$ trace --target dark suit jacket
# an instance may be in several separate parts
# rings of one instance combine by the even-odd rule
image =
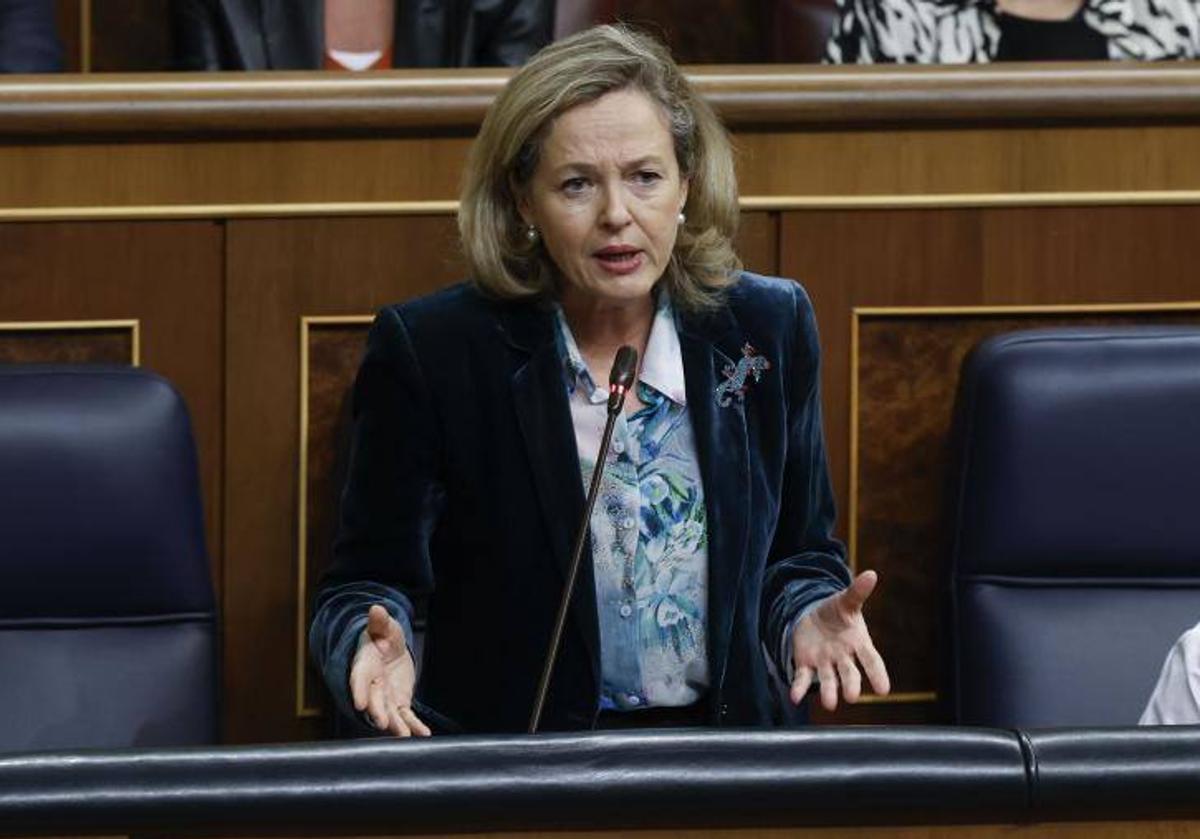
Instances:
[[[0,0],[0,72],[17,73],[57,72],[63,70],[63,50],[58,36],[54,0]]]
[[[171,0],[171,20],[176,70],[290,70],[321,69],[324,56],[324,22],[322,0]],[[551,0],[397,0],[393,52],[393,67],[517,66],[550,40],[552,27]]]
[[[310,640],[314,657],[344,711],[349,711],[345,680],[369,604],[383,601],[403,621],[412,596],[430,596],[428,626],[417,698],[470,731],[518,731],[525,728],[564,583],[575,528],[584,508],[584,491],[552,310],[534,302],[492,302],[467,285],[457,287],[381,311],[374,325],[355,389],[355,428],[334,565],[319,588]],[[728,291],[727,303],[711,314],[678,316],[686,389],[707,505],[709,536],[709,719],[713,725],[763,725],[784,718],[768,675],[764,646],[775,656],[786,625],[803,607],[848,585],[841,545],[831,535],[834,512],[823,443],[818,384],[818,344],[811,305],[799,284],[746,274]],[[592,728],[598,709],[600,686],[595,586],[589,563],[584,563],[543,718],[545,729]],[[719,406],[716,391],[747,341],[773,364],[740,402]]]

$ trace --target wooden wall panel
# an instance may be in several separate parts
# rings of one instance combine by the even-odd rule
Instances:
[[[920,695],[936,688],[936,584],[940,546],[937,539],[946,432],[959,361],[971,344],[983,335],[1032,323],[1051,323],[1049,316],[985,317],[979,309],[1004,304],[1081,306],[1084,312],[1059,316],[1075,323],[1098,317],[1086,307],[1104,302],[1157,304],[1200,299],[1191,264],[1189,233],[1200,221],[1200,207],[1093,207],[838,210],[784,213],[781,223],[781,265],[784,275],[802,278],[813,298],[822,334],[826,434],[841,517],[841,534],[857,542],[856,564],[881,569],[881,586],[867,613],[878,628],[898,692]],[[852,416],[852,310],[861,307],[930,307],[960,309],[942,318],[915,321],[897,311],[898,321],[860,317],[858,415]],[[818,718],[828,721],[881,721],[911,718],[916,711],[885,703]],[[851,521],[851,451],[857,442],[860,457],[857,475],[857,521]],[[1187,313],[1137,316],[1174,322],[1195,322]]]
[[[504,72],[447,72],[331,81],[325,76],[105,78],[102,85],[71,78],[0,83],[0,313],[4,320],[139,319],[144,362],[179,383],[196,418],[213,558],[224,558],[227,736],[236,741],[290,739],[317,734],[318,723],[297,717],[300,513],[310,516],[309,553],[315,557],[332,529],[332,416],[353,365],[355,334],[320,331],[310,343],[310,430],[303,447],[315,469],[300,501],[301,317],[367,314],[380,305],[441,287],[459,277],[450,212],[471,133]],[[1200,218],[1200,112],[1196,68],[934,69],[697,70],[699,86],[732,119],[746,213],[738,242],[748,269],[801,279],[813,297],[822,333],[826,428],[844,535],[854,535],[863,554],[901,542],[898,528],[926,522],[934,502],[914,488],[903,511],[885,493],[889,482],[926,481],[938,468],[926,457],[918,474],[894,471],[915,451],[929,452],[941,431],[908,400],[947,386],[960,343],[944,344],[936,376],[926,369],[933,329],[861,335],[863,397],[858,417],[851,417],[851,311],[856,307],[956,306],[1180,301],[1200,297],[1190,244]],[[890,635],[927,639],[893,648],[898,687],[917,694],[927,683],[929,624],[896,623],[904,609],[925,609],[929,573],[889,569],[875,607]],[[0,339],[0,353],[108,358],[128,348],[93,335],[84,340]],[[930,705],[865,704],[820,721],[932,720]],[[861,422],[860,522],[849,522],[853,418]],[[921,441],[908,449],[895,431],[911,416]],[[909,392],[887,390],[907,375],[921,382]],[[113,222],[65,222],[110,215]]]
[[[225,604],[227,738],[234,742],[295,739],[317,734],[319,725],[297,717],[297,625],[299,586],[298,511],[301,317],[361,314],[443,287],[464,275],[456,254],[454,219],[448,215],[383,218],[237,221],[229,224],[228,258],[227,409],[227,547],[229,558]],[[313,455],[334,445],[332,440],[321,440]],[[338,400],[339,387],[328,387],[321,392]]]
[[[1186,255],[1194,250],[1200,216],[1200,205],[1128,207],[1124,206],[991,210],[980,216],[985,232],[980,277],[982,299],[990,303],[1123,303],[1200,299],[1200,281],[1193,260]]]
[[[316,669],[308,664],[305,636],[311,617],[311,599],[322,574],[332,562],[332,549],[337,530],[340,496],[347,464],[352,416],[353,381],[363,355],[370,319],[366,317],[335,318],[304,323],[301,335],[301,380],[307,387],[302,389],[300,501],[302,505],[298,538],[302,551],[297,572],[303,585],[295,610],[297,629],[296,647],[297,667],[303,678],[297,684],[299,714],[318,715],[327,703]]]
[[[180,389],[191,413],[200,461],[209,554],[216,583],[220,584],[222,551],[221,516],[222,512],[221,467],[223,458],[221,357],[224,313],[222,302],[222,227],[216,223],[198,222],[140,222],[0,224],[0,321],[71,321],[136,319],[140,322],[141,364],[164,375]],[[64,345],[56,352],[76,357],[75,336],[59,336]],[[123,350],[104,351],[105,360]]]
[[[208,144],[122,142],[69,145],[36,144],[21,146],[0,145],[0,207],[134,207],[152,205],[233,205],[310,202],[433,200],[456,198],[468,139],[344,139],[340,140],[233,140]]]
[[[744,130],[735,134],[740,153],[740,190],[745,196],[982,195],[1025,193],[1098,192],[1121,190],[1194,190],[1200,188],[1200,159],[1186,151],[1200,142],[1200,128],[1192,124],[1148,128],[1135,126],[1077,127],[959,127],[952,130],[897,127],[887,130],[777,132]]]
[[[90,363],[127,365],[136,361],[137,345],[134,326],[107,326],[93,325],[36,327],[29,323],[0,323],[0,364],[86,364]]]
[[[1020,193],[1052,193],[1065,203],[1074,192],[1200,190],[1200,127],[1183,125],[1156,128],[1062,128],[1054,131],[1022,129],[937,131],[779,132],[742,131],[736,135],[741,193],[754,200],[876,196],[972,196],[984,203],[998,194],[1018,198]],[[455,200],[470,139],[375,136],[369,138],[224,140],[196,144],[141,141],[0,145],[0,208],[178,205],[252,205],[285,203],[430,201]],[[331,205],[324,214],[338,213]]]
[[[83,55],[81,36],[81,0],[55,0],[55,18],[64,53],[64,71],[74,73],[81,72]]]
[[[775,275],[779,273],[779,214],[770,212],[744,212],[741,216],[735,247],[746,269],[760,274]]]

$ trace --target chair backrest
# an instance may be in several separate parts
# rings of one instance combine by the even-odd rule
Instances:
[[[156,746],[213,743],[217,737],[217,637],[214,600],[206,556],[195,452],[187,411],[178,393],[162,378],[131,367],[0,366],[0,751],[78,747]]]
[[[996,726],[1132,725],[1138,720],[1169,648],[1180,633],[1200,620],[1200,328],[1111,327],[1044,330],[1010,333],[983,342],[965,362],[957,405],[951,519],[948,700],[955,722]]]

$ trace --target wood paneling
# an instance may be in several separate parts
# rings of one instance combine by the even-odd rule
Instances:
[[[306,202],[430,200],[456,197],[468,140],[365,139],[361,140],[235,141],[206,144],[169,143],[165,144],[131,143],[0,146],[0,207],[183,205]]]
[[[24,208],[202,207],[200,215],[218,216],[253,205],[454,200],[470,138],[484,109],[506,77],[506,71],[395,72],[371,79],[285,74],[201,78],[117,76],[92,84],[79,77],[24,79],[0,85],[0,165],[0,214]],[[694,76],[710,100],[729,118],[735,135],[742,195],[760,199],[974,195],[980,199],[1037,194],[1049,202],[1109,192],[1200,191],[1200,68],[1103,68],[1016,69],[990,73],[969,68],[763,70],[699,70]],[[1049,126],[1035,122],[1057,106],[1071,114],[1067,124]],[[1131,122],[1156,107],[1156,124]],[[905,124],[885,130],[879,126],[903,116]]]
[[[19,323],[0,323],[0,364],[87,364],[91,363],[125,365],[133,363],[135,355],[134,331],[132,327],[64,328],[65,327],[31,329]]]
[[[208,546],[215,581],[220,582],[222,551],[222,386],[220,366],[224,313],[222,303],[222,227],[209,222],[0,224],[0,321],[70,321],[135,319],[141,322],[141,364],[164,375],[180,389],[190,410],[199,453]],[[61,346],[47,353],[85,361],[98,351],[94,337],[59,336]],[[116,340],[122,344],[102,351],[104,360],[128,361],[127,335],[119,330]],[[84,351],[77,343],[82,340],[92,348]]]
[[[1015,209],[987,211],[980,216],[985,234],[982,240],[981,300],[996,304],[1105,302],[1126,303],[1200,299],[1200,279],[1189,253],[1194,250],[1200,217],[1200,205],[1174,207],[1132,207],[1046,208],[1034,211]]]
[[[735,246],[747,270],[768,275],[777,275],[779,270],[779,214],[764,212],[748,212],[741,215],[739,230]]]
[[[64,71],[70,73],[79,73],[82,67],[81,18],[81,7],[80,0],[55,0],[55,17],[59,36],[64,52]]]
[[[317,725],[296,718],[296,639],[298,601],[297,484],[299,477],[300,317],[315,315],[360,315],[447,285],[464,274],[457,260],[452,216],[387,218],[237,221],[228,224],[227,430],[227,566],[225,608],[225,672],[227,736],[233,742],[294,739],[315,734]],[[321,440],[320,447],[332,447],[333,441]]]
[[[744,196],[873,196],[972,195],[1059,193],[1058,200],[1070,204],[1072,193],[1200,190],[1200,126],[1170,126],[1150,132],[1132,128],[986,131],[982,130],[791,134],[746,132],[736,136],[741,191]],[[469,140],[462,138],[424,139],[380,138],[327,140],[233,140],[208,143],[109,143],[0,145],[0,212],[7,208],[169,205],[205,205],[358,201],[455,200]],[[221,207],[201,211],[220,216]]]
[[[227,734],[234,741],[295,739],[317,733],[317,723],[296,717],[300,509],[310,516],[309,553],[318,558],[332,528],[334,415],[355,354],[356,332],[319,332],[310,346],[310,433],[304,443],[314,470],[300,506],[300,318],[357,314],[443,286],[461,276],[450,206],[418,203],[454,200],[471,134],[507,71],[388,73],[369,79],[307,75],[22,79],[0,85],[0,320],[140,319],[143,362],[179,384],[192,410],[201,454],[211,553],[222,566]],[[1200,68],[1111,65],[1082,68],[705,68],[694,77],[733,126],[742,194],[757,211],[745,213],[738,244],[748,269],[801,279],[811,294],[822,331],[825,422],[843,536],[850,536],[851,312],[854,307],[1181,301],[1200,297],[1191,245],[1200,211]],[[859,549],[886,570],[875,608],[899,689],[928,687],[931,623],[903,619],[903,609],[927,610],[933,557],[923,550],[936,500],[925,491],[938,467],[929,457],[964,332],[933,355],[933,329],[863,335]],[[817,721],[921,721],[934,717],[929,704],[864,704]],[[193,221],[8,222],[31,208],[56,213],[177,213]],[[100,357],[95,335],[82,344],[57,335],[52,344],[21,354]],[[863,197],[883,202],[944,201],[941,207],[838,208],[821,203]],[[337,201],[374,206],[376,215],[352,218]]]
[[[784,196],[929,195],[1177,190],[1200,189],[1200,161],[1185,152],[1200,142],[1200,127],[1180,125],[1147,130],[1139,127],[1075,128],[981,128],[965,126],[953,131],[900,129],[888,131],[772,132],[741,132],[736,135],[741,154],[740,185],[742,195]]]
[[[305,596],[298,599],[294,611],[298,629],[296,648],[298,665],[305,676],[298,686],[298,702],[303,714],[325,705],[325,696],[315,669],[307,661],[306,631],[311,619],[310,601],[322,574],[332,562],[332,548],[337,529],[338,512],[349,447],[353,381],[363,355],[369,323],[342,322],[307,324],[300,339],[307,352],[307,369],[301,369],[301,377],[307,384],[307,392],[302,395],[307,421],[304,438],[300,442],[305,464],[301,474],[301,497],[304,507],[299,536],[304,548],[298,574],[302,575]]]
[[[1166,124],[1200,119],[1200,68],[1194,63],[1093,62],[988,66],[688,67],[688,76],[735,132],[770,127],[795,131],[928,127],[1024,126],[1032,130],[1070,125],[1104,126]],[[513,71],[506,69],[398,70],[365,74],[302,72],[106,75],[101,84],[84,76],[24,79],[0,85],[0,124],[6,134],[55,138],[109,134],[135,138],[166,134],[210,141],[226,134],[354,136],[405,133],[426,136],[471,136],[488,106]]]

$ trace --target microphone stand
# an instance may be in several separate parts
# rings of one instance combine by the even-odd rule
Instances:
[[[636,372],[637,352],[630,347],[624,345],[618,352],[610,376],[610,392],[607,408],[607,419],[595,467],[592,475],[584,512],[575,540],[563,595],[559,606],[548,652],[537,691],[528,729],[529,735],[537,732],[554,667],[560,647],[570,601],[574,591],[593,510],[600,485],[616,420],[622,410],[626,395]]]

